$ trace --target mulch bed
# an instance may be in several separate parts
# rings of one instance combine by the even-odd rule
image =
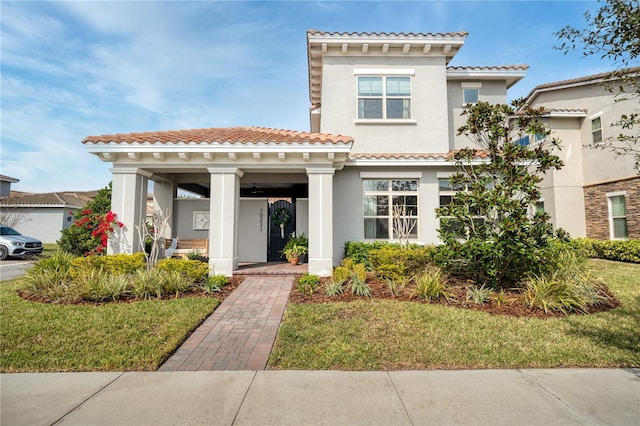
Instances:
[[[325,295],[325,285],[331,280],[327,278],[322,278],[319,285],[312,294],[304,294],[297,290],[297,280],[293,283],[289,298],[289,303],[310,304],[340,302],[350,302],[358,300],[372,300],[381,299],[430,304],[446,305],[460,308],[477,310],[496,315],[506,315],[518,317],[532,317],[543,318],[562,317],[566,314],[552,311],[546,312],[542,309],[532,308],[524,304],[522,296],[517,290],[504,291],[506,303],[501,303],[491,298],[481,305],[466,301],[467,288],[473,286],[472,282],[462,280],[450,279],[448,291],[452,294],[449,301],[443,299],[427,301],[412,294],[413,289],[404,287],[397,296],[393,296],[385,283],[375,278],[369,277],[366,283],[371,287],[372,293],[371,298],[359,297],[352,294],[348,288],[343,287],[344,291],[343,295],[329,296]],[[607,294],[608,300],[604,303],[591,308],[588,314],[605,311],[618,307],[620,303],[616,296],[611,293],[608,288],[603,287],[603,291]]]

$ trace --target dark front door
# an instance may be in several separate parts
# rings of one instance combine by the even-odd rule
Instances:
[[[295,232],[295,204],[284,200],[279,200],[269,205],[269,240],[267,261],[285,260],[281,253],[291,234]]]

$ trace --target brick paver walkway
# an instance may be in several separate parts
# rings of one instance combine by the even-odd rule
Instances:
[[[294,278],[293,276],[249,276],[223,302],[192,334],[186,341],[159,369],[160,371],[197,370],[261,370],[265,369],[283,315]]]

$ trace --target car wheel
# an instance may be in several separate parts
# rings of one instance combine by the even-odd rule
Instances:
[[[8,256],[8,250],[6,246],[0,245],[0,260],[3,260],[7,258]]]

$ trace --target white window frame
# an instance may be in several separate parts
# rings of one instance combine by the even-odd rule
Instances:
[[[413,118],[413,80],[414,70],[410,69],[356,69],[354,72],[356,84],[355,83],[356,99],[356,123],[361,123],[412,124],[416,122]],[[387,77],[405,77],[409,78],[409,90],[410,92],[408,96],[387,96]],[[409,118],[387,118],[387,101],[391,99],[409,99]],[[382,104],[382,118],[360,118],[360,99],[380,99]],[[375,77],[381,79],[382,87],[382,94],[379,96],[372,96],[360,95],[359,90],[359,81],[361,77]]]
[[[393,225],[393,196],[416,196],[415,215],[409,212],[406,216],[415,220],[416,224],[409,239],[411,241],[417,241],[420,234],[419,230],[420,222],[420,196],[419,198],[420,179],[409,175],[400,177],[378,177],[372,176],[362,178],[362,209],[363,217],[362,228],[363,241],[395,241],[399,238],[394,234]],[[387,218],[388,238],[367,238],[365,230],[366,224],[366,219],[382,219]],[[376,213],[375,215],[367,214],[366,207],[366,198],[369,196],[378,197],[380,196],[387,197],[387,215],[380,215]],[[415,182],[416,191],[409,190],[401,191],[399,190],[393,191],[393,181],[406,181]],[[387,181],[388,185],[386,190],[369,190],[365,189],[365,181]]]
[[[479,82],[461,82],[462,96],[462,106],[468,106],[473,105],[480,101],[480,90],[483,84]],[[468,90],[474,90],[476,94],[476,101],[471,102],[467,100],[466,94]]]
[[[610,234],[610,240],[628,240],[628,216],[626,206],[626,191],[619,191],[615,192],[606,193],[608,208],[608,218]],[[624,216],[614,216],[613,211],[613,198],[623,197],[625,204],[625,212]],[[616,219],[623,219],[627,225],[627,235],[623,237],[615,237],[615,228],[614,224]]]
[[[603,138],[603,132],[602,119],[601,115],[597,115],[599,116],[592,117],[590,121],[591,128],[590,129],[592,137],[592,141],[593,143],[597,143],[602,142]],[[594,129],[594,124],[597,120],[599,124],[599,128]],[[598,135],[599,139],[597,141],[596,139],[596,135]]]

